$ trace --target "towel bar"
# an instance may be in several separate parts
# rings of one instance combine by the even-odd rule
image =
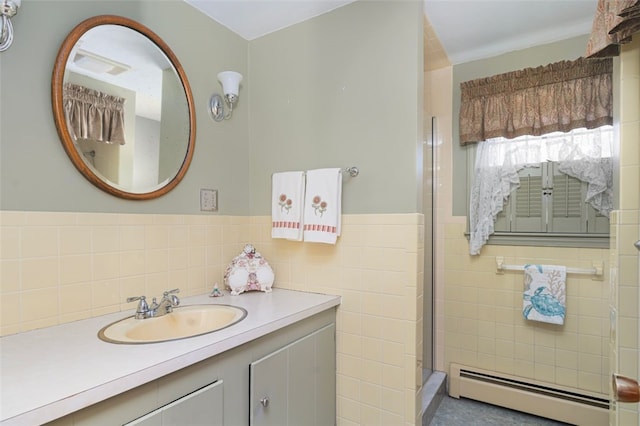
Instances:
[[[354,166],[352,166],[344,169],[344,172],[348,173],[350,177],[357,177],[359,173],[359,171],[358,167]]]
[[[342,174],[343,173],[347,173],[350,177],[357,177],[359,174],[359,168],[356,166],[350,166],[352,167],[348,167],[341,169]],[[272,178],[275,172],[271,174]]]
[[[566,273],[579,274],[594,275],[594,279],[602,280],[604,266],[602,261],[598,262],[592,262],[593,268],[589,269],[575,268],[566,268]],[[525,265],[514,265],[504,264],[504,257],[496,257],[496,274],[503,274],[507,270],[515,270],[519,271],[524,270]]]

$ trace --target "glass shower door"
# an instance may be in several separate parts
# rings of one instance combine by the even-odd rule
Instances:
[[[433,371],[434,359],[433,355],[434,327],[434,290],[434,239],[435,217],[434,213],[435,205],[435,187],[434,182],[436,158],[435,142],[436,138],[436,117],[430,117],[424,120],[425,124],[424,134],[426,139],[423,154],[423,204],[422,208],[424,216],[424,255],[423,324],[422,364],[423,368],[423,383],[425,383]]]

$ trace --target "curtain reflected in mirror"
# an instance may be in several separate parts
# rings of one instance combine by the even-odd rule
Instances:
[[[119,97],[71,83],[64,83],[63,90],[63,98],[66,123],[73,139],[77,141],[86,140],[92,140],[109,144],[125,145],[124,116],[124,98]]]

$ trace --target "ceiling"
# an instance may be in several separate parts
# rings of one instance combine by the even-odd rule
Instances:
[[[355,0],[183,0],[247,40],[252,40],[267,34],[320,15],[350,3]]]
[[[426,16],[452,64],[457,64],[498,55],[508,52],[557,41],[590,33],[598,0],[425,0],[424,10]]]
[[[507,52],[565,39],[589,33],[598,0],[425,0],[424,9],[427,20],[451,63],[456,64],[498,55]],[[251,40],[341,7],[355,0],[184,0],[213,19],[246,39]]]

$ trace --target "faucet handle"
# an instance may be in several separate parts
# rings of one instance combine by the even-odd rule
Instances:
[[[181,291],[177,288],[172,290],[166,291],[163,294],[163,299],[170,299],[172,307],[173,306],[177,306],[180,304],[180,300],[175,294],[175,293],[179,293]]]
[[[145,296],[138,296],[136,297],[128,297],[126,300],[127,303],[134,302],[132,301],[142,300],[146,299]]]
[[[139,303],[136,310],[136,318],[140,318],[147,314],[149,310],[149,307],[147,303],[146,298],[145,296],[140,296],[136,297],[130,297],[125,300],[129,303],[134,301],[139,300]]]

